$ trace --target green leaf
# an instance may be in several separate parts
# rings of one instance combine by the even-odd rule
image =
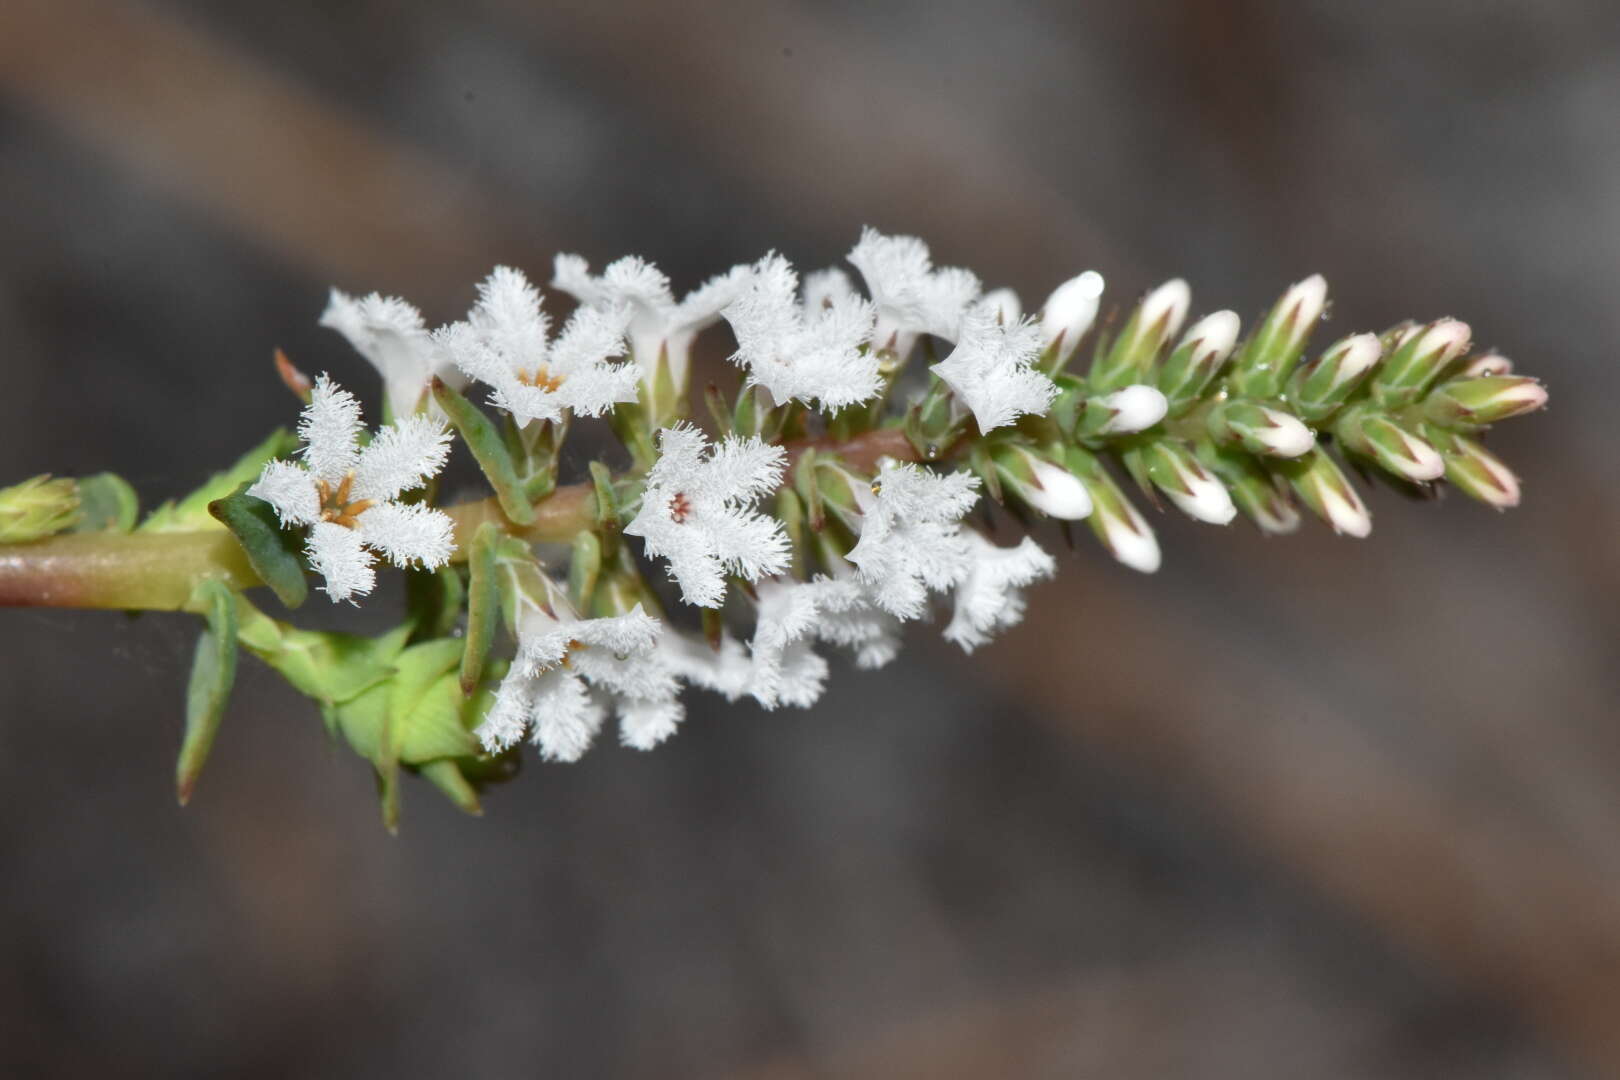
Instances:
[[[226,586],[215,579],[200,584],[193,603],[205,607],[208,624],[199,636],[187,693],[186,728],[176,767],[177,798],[182,806],[188,803],[214,741],[235,678],[237,655],[236,595]]]
[[[534,519],[534,510],[526,495],[523,481],[519,474],[511,452],[495,425],[484,413],[453,388],[435,378],[433,385],[433,396],[463,438],[493,489],[505,515],[517,524],[530,524]]]
[[[500,610],[500,597],[496,567],[496,545],[502,531],[492,523],[485,522],[476,532],[468,554],[468,618],[460,671],[460,684],[464,692],[470,693],[480,680],[493,640]]]
[[[110,531],[128,533],[133,529],[138,516],[138,498],[132,487],[124,479],[109,472],[81,478],[76,481],[80,505],[80,516],[71,529],[75,532]]]
[[[267,462],[293,454],[298,446],[298,439],[286,429],[278,429],[245,454],[227,470],[215,474],[198,489],[177,502],[169,501],[150,513],[140,525],[139,530],[145,532],[186,531],[218,527],[218,523],[209,510],[209,503],[228,496],[245,483],[250,484],[258,478]]]
[[[601,573],[603,559],[601,542],[594,532],[582,531],[573,540],[569,571],[569,597],[576,609],[581,612],[588,611]]]
[[[617,530],[620,523],[617,504],[612,485],[612,471],[601,461],[592,461],[589,466],[595,497],[596,521],[599,526],[607,530]]]
[[[464,722],[470,703],[462,693],[457,673],[452,671],[443,675],[407,703],[403,715],[399,718],[398,749],[400,762],[409,765],[419,765],[438,759],[474,756],[480,751],[480,746]]]
[[[308,591],[301,555],[292,534],[280,528],[273,508],[261,499],[245,494],[248,484],[244,482],[231,494],[208,504],[209,513],[231,531],[242,547],[253,569],[286,607],[295,609],[305,601]]]

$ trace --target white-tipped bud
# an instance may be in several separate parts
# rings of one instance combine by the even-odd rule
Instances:
[[[1461,370],[1459,374],[1464,377],[1477,377],[1510,375],[1513,370],[1513,362],[1506,357],[1494,352],[1472,357]]]
[[[1044,345],[1049,348],[1056,346],[1057,366],[1061,367],[1070,357],[1095,320],[1104,286],[1104,277],[1094,271],[1087,271],[1061,284],[1047,299],[1041,314],[1041,329]]]
[[[1088,408],[1103,408],[1111,414],[1099,430],[1097,434],[1126,434],[1150,428],[1165,417],[1169,405],[1163,393],[1156,388],[1141,384],[1134,384],[1094,399],[1088,404]]]
[[[1134,507],[1125,502],[1118,507],[1125,515],[1111,514],[1100,517],[1102,528],[1102,538],[1110,551],[1119,562],[1142,573],[1155,573],[1162,563],[1161,551],[1152,528]]]
[[[1146,331],[1163,323],[1163,330],[1159,336],[1160,340],[1172,338],[1178,333],[1190,307],[1190,290],[1186,281],[1178,278],[1164,283],[1155,289],[1143,300],[1139,324]]]
[[[1326,306],[1328,287],[1324,277],[1319,274],[1314,274],[1292,286],[1284,295],[1279,306],[1285,316],[1292,312],[1297,312],[1293,324],[1300,336],[1322,316]]]
[[[1205,316],[1192,325],[1182,339],[1181,345],[1201,341],[1200,354],[1213,354],[1224,360],[1235,346],[1241,327],[1240,317],[1234,311],[1222,310]]]
[[[1329,523],[1337,533],[1357,538],[1365,538],[1370,535],[1372,524],[1369,512],[1357,493],[1351,487],[1334,487],[1324,488],[1321,498],[1321,505]]]
[[[978,306],[993,315],[999,324],[1009,326],[1019,321],[1023,313],[1021,301],[1016,292],[1009,288],[1000,288],[987,293],[977,301]]]
[[[1262,532],[1268,535],[1287,535],[1296,532],[1300,527],[1302,519],[1296,508],[1284,499],[1276,498],[1256,504],[1251,510],[1251,519]]]
[[[1276,456],[1286,458],[1297,457],[1309,451],[1315,444],[1315,436],[1303,422],[1293,416],[1265,407],[1265,411],[1273,426],[1257,428],[1254,437],[1262,443]]]
[[[1382,356],[1382,345],[1377,335],[1370,333],[1360,333],[1348,339],[1348,343],[1341,356],[1337,358],[1336,382],[1344,382],[1359,378],[1378,363]]]
[[[1033,482],[1019,491],[1020,495],[1033,507],[1052,517],[1064,520],[1082,520],[1093,512],[1092,499],[1081,481],[1065,469],[1039,458],[1031,456],[1029,461]]]
[[[1185,490],[1165,489],[1166,496],[1184,513],[1197,520],[1220,525],[1229,524],[1236,515],[1236,508],[1226,488],[1206,472],[1186,474],[1184,478]]]

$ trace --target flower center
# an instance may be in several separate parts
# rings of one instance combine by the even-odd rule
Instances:
[[[518,381],[524,385],[540,389],[549,393],[557,391],[565,380],[566,376],[558,373],[554,373],[544,364],[540,364],[533,374],[523,370],[517,374]]]
[[[678,492],[670,499],[669,512],[673,521],[678,524],[684,524],[690,516],[692,511],[691,501],[684,492]]]
[[[347,528],[354,528],[360,516],[376,502],[370,499],[351,500],[351,490],[355,476],[351,469],[335,489],[325,480],[317,480],[316,485],[321,507],[320,515],[322,520],[332,522]]]

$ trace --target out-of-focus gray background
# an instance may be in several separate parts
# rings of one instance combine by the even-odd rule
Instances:
[[[183,618],[0,611],[0,1070],[9,1075],[932,1077],[1555,1077],[1620,1075],[1620,782],[1615,433],[1620,261],[1620,18],[1607,0],[1511,2],[849,3],[208,3],[201,0],[5,0],[0,28],[0,480],[117,468],[153,503],[188,487],[295,409],[266,366],[272,346],[360,386],[370,371],[315,320],[329,284],[407,295],[436,323],[457,316],[497,260],[546,276],[553,251],[650,256],[683,285],[775,246],[809,268],[838,260],[863,224],[912,233],[1034,304],[1061,278],[1094,266],[1120,301],[1173,274],[1191,279],[1197,308],[1254,312],[1305,272],[1328,275],[1342,331],[1454,313],[1552,387],[1550,412],[1500,429],[1492,442],[1525,476],[1525,506],[1500,517],[1458,498],[1423,506],[1375,492],[1373,538],[1340,541],[1318,526],[1281,541],[1162,518],[1165,570],[1142,578],[1081,541],[1018,631],[966,662],[919,627],[902,662],[878,676],[845,671],[810,713],[700,706],[672,744],[645,756],[604,744],[573,768],[532,765],[473,821],[414,784],[399,839],[380,829],[364,764],[326,741],[310,706],[250,664],[192,808],[176,810],[169,785],[193,625]]]

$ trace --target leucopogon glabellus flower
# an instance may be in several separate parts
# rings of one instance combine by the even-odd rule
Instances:
[[[749,581],[784,570],[790,558],[788,540],[779,522],[751,508],[756,501],[779,485],[784,467],[785,451],[756,437],[729,436],[711,446],[705,435],[693,427],[682,425],[659,432],[659,457],[648,473],[640,510],[623,531],[642,539],[648,556],[668,559],[670,576],[679,583],[685,602],[710,609],[721,605],[728,572]]]
[[[454,550],[454,523],[446,513],[427,506],[396,501],[399,495],[422,486],[442,469],[449,455],[451,434],[442,422],[421,414],[404,415],[379,431],[363,449],[358,442],[363,429],[359,402],[323,374],[315,383],[297,431],[304,444],[302,464],[279,460],[269,462],[247,493],[271,504],[283,526],[309,527],[305,551],[313,569],[325,579],[324,589],[334,602],[369,594],[375,583],[372,552],[380,553],[397,567],[419,564],[431,568],[446,564]]]
[[[631,315],[628,302],[608,307],[580,307],[553,341],[549,341],[549,321],[541,307],[541,296],[520,271],[498,266],[479,287],[479,298],[466,320],[438,330],[433,338],[467,376],[492,387],[491,405],[510,414],[519,424],[561,420],[567,412],[589,417],[602,415],[618,403],[636,401],[639,373],[634,363],[609,363],[624,353],[624,339]]]

